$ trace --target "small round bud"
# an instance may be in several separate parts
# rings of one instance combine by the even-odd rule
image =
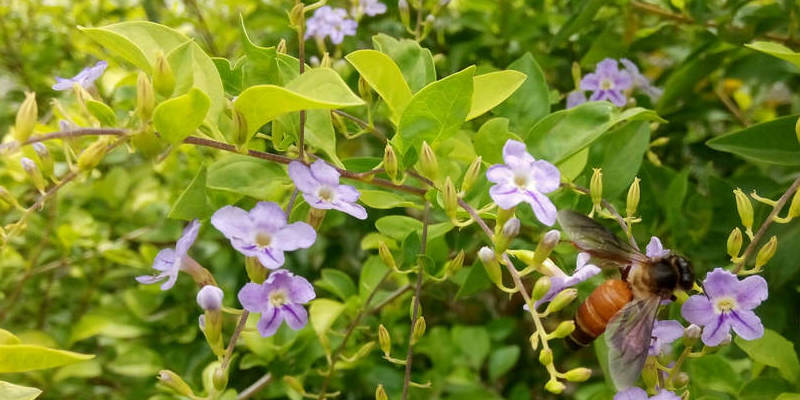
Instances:
[[[416,314],[418,317],[422,315],[422,305],[416,301],[416,296],[412,296],[412,298],[409,307],[409,318],[412,319],[414,318],[414,306],[416,302],[417,308],[417,314]]]
[[[680,388],[684,387],[688,384],[690,379],[687,373],[683,372],[679,372],[672,381],[675,386],[675,387]]]
[[[540,265],[548,258],[552,251],[559,242],[560,240],[560,231],[556,230],[550,230],[543,236],[542,240],[538,243],[536,248],[534,252],[534,256],[532,262],[533,265]]]
[[[482,164],[482,157],[479,156],[472,161],[464,174],[461,185],[461,192],[465,194],[469,191],[479,177]]]
[[[452,220],[456,220],[456,214],[459,206],[458,203],[458,195],[456,191],[455,187],[452,181],[448,175],[445,181],[443,192],[443,197],[444,209],[447,216]]]
[[[702,330],[698,325],[694,324],[690,324],[689,326],[685,328],[684,333],[685,338],[687,339],[696,340],[700,338],[702,331]]]
[[[603,187],[602,176],[602,168],[594,168],[592,176],[590,182],[590,193],[592,202],[595,207],[597,207],[601,204],[602,200]]]
[[[766,244],[761,247],[757,254],[755,264],[755,268],[758,270],[768,263],[775,253],[778,245],[777,238],[776,236],[772,236]]]
[[[43,193],[45,191],[46,183],[43,176],[41,171],[38,167],[34,161],[27,157],[23,157],[19,160],[22,167],[31,180],[31,181],[38,191]]]
[[[203,310],[210,311],[220,310],[222,306],[222,302],[224,295],[223,291],[218,287],[211,285],[206,285],[201,288],[196,297],[196,300],[198,304]]]
[[[563,338],[571,334],[575,329],[575,322],[572,320],[568,320],[566,321],[562,321],[552,333],[553,338]]]
[[[26,141],[32,134],[36,123],[38,119],[38,111],[36,99],[36,94],[33,92],[28,92],[17,113],[16,117],[14,133],[14,139],[20,142]]]
[[[745,227],[748,232],[752,232],[753,218],[753,208],[749,198],[747,196],[741,189],[737,188],[732,192],[734,193],[738,212],[743,226]]]
[[[212,378],[212,382],[215,388],[216,389],[221,392],[224,391],[227,386],[228,382],[228,375],[222,369],[218,367],[214,371]]]
[[[439,171],[438,159],[434,151],[426,141],[423,141],[421,149],[420,164],[423,175],[429,179],[435,181],[438,175]]]
[[[626,208],[626,217],[632,217],[635,215],[640,199],[640,179],[637,177],[635,177],[633,182],[630,187],[627,195]]]
[[[36,142],[32,146],[39,159],[43,171],[46,176],[54,176],[54,163],[53,159],[46,146],[40,142]]]
[[[551,349],[547,348],[540,351],[539,356],[539,360],[541,364],[545,366],[549,365],[553,363],[553,354]]]
[[[551,379],[545,384],[545,388],[547,391],[555,394],[559,394],[563,392],[566,387],[563,383],[557,380],[553,379]]]
[[[426,324],[424,316],[419,316],[415,322],[414,325],[412,339],[412,343],[416,343],[426,332]]]
[[[795,130],[798,141],[800,142],[800,119],[799,117],[796,123]]]
[[[521,224],[519,218],[513,217],[506,222],[503,227],[503,232],[502,230],[503,235],[509,238],[513,238],[517,236],[520,230]]]
[[[556,312],[562,309],[571,303],[577,296],[577,290],[573,288],[569,288],[563,290],[556,295],[550,303],[547,308],[546,312]]]
[[[378,245],[379,256],[385,265],[394,270],[396,270],[397,266],[394,258],[388,246],[384,241],[380,241]]]
[[[534,287],[532,293],[532,298],[535,300],[539,300],[545,296],[551,287],[551,279],[547,276],[542,276],[535,282]]]
[[[390,335],[388,331],[383,324],[380,324],[378,328],[378,337],[379,345],[382,351],[386,357],[389,357],[391,353],[391,339]]]
[[[385,148],[383,163],[385,171],[392,181],[396,181],[398,173],[399,168],[398,161],[396,154],[393,148],[390,144],[387,144]]]
[[[579,367],[568,371],[564,375],[565,379],[570,382],[583,382],[589,379],[592,374],[592,370],[588,368]]]
[[[465,255],[464,250],[460,250],[456,255],[447,265],[447,271],[451,274],[455,274],[462,269]]]
[[[388,396],[382,384],[379,384],[376,389],[375,396],[375,400],[388,400]]]
[[[478,256],[480,260],[484,263],[489,263],[495,260],[495,254],[493,250],[487,246],[483,246],[478,252]]]
[[[743,243],[743,238],[741,230],[737,227],[732,230],[727,240],[727,253],[730,257],[734,258],[738,257]]]
[[[479,258],[482,262],[486,271],[487,275],[494,284],[498,286],[502,286],[502,274],[499,263],[495,256],[495,252],[486,245],[479,250],[478,255]]]
[[[139,72],[137,80],[137,106],[136,111],[140,119],[147,122],[151,118],[153,110],[155,106],[155,95],[153,86],[146,74],[143,72]]]
[[[156,92],[160,95],[167,98],[171,96],[175,87],[175,78],[171,67],[168,61],[162,52],[157,52],[156,59],[153,68],[153,86]]]
[[[160,370],[158,377],[160,383],[174,391],[179,394],[192,398],[196,397],[192,390],[186,382],[179,376],[173,372],[169,370]]]

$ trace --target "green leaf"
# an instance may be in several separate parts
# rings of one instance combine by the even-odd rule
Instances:
[[[336,136],[329,110],[308,110],[306,113],[306,124],[304,130],[305,143],[323,151],[336,166],[344,167],[336,152]],[[284,131],[290,133],[296,143],[298,139],[299,125],[299,113],[293,113],[279,116],[274,122],[281,124]],[[275,125],[273,125],[273,133],[275,130]]]
[[[410,39],[403,39],[399,40],[384,34],[379,34],[372,37],[373,45],[377,50],[390,56],[398,66],[402,72],[405,79],[412,92],[416,92],[432,82],[436,80],[436,72],[432,54],[429,50],[421,47],[418,42]]]
[[[412,199],[398,192],[392,192],[380,190],[375,190],[365,189],[360,191],[360,195],[359,200],[364,204],[371,208],[380,209],[388,209],[400,207],[419,207],[417,203]]]
[[[351,106],[363,105],[363,101],[351,91],[336,72],[327,68],[317,68],[307,72],[287,84],[286,88],[273,85],[260,85],[250,87],[241,92],[234,103],[235,109],[244,115],[251,135],[268,122],[285,113],[303,110],[326,109],[336,109]]]
[[[129,377],[141,378],[148,377],[155,375],[162,369],[162,362],[159,353],[146,347],[136,345],[126,349],[117,355],[117,357],[107,365],[108,369],[117,374]]]
[[[774,399],[784,392],[791,390],[791,386],[784,381],[776,377],[760,377],[747,382],[738,393],[737,400],[753,400]]]
[[[423,224],[419,220],[406,216],[393,215],[380,218],[374,223],[379,232],[396,240],[402,241],[410,234],[415,231],[421,234]],[[449,222],[443,222],[441,223],[433,224],[429,226],[428,237],[432,239],[443,235],[451,230],[454,226]]]
[[[261,200],[278,200],[288,191],[291,183],[283,167],[268,161],[237,154],[221,158],[208,167],[207,188],[241,194]]]
[[[795,115],[780,118],[751,126],[741,130],[710,139],[706,144],[713,149],[732,153],[748,160],[787,166],[800,166],[800,145],[795,134],[795,125],[799,116]]]
[[[196,88],[192,88],[188,93],[170,99],[160,103],[154,110],[153,115],[153,123],[156,129],[163,139],[172,144],[180,143],[199,128],[208,112],[210,104],[208,96],[200,90]]]
[[[412,97],[412,93],[399,67],[388,55],[374,50],[360,50],[349,54],[345,58],[351,63],[361,76],[378,94],[384,100],[391,111],[393,120],[398,121],[400,116]]]
[[[562,179],[570,182],[579,176],[584,169],[588,161],[589,155],[589,148],[585,148],[578,152],[556,164],[561,174]]]
[[[0,345],[12,345],[21,343],[20,339],[15,335],[9,331],[0,328]]]
[[[526,74],[512,70],[505,70],[479,75],[473,77],[473,91],[471,107],[466,119],[471,120],[487,112],[509,98],[523,83],[526,79]]]
[[[321,269],[321,279],[314,282],[315,286],[322,288],[335,295],[344,301],[356,293],[356,287],[349,275],[339,270],[328,268]]]
[[[775,400],[800,400],[800,393],[783,393],[778,396]]]
[[[583,0],[578,6],[577,12],[573,13],[569,20],[561,26],[561,27],[554,37],[551,43],[551,48],[554,48],[565,41],[580,30],[592,26],[591,22],[598,13],[599,9],[606,3],[604,0]]]
[[[277,53],[275,46],[264,47],[254,44],[247,34],[243,16],[240,16],[240,37],[246,57],[236,64],[241,64],[243,82],[243,86],[247,87],[264,84],[272,84],[282,86],[299,76],[299,60],[287,54]]]
[[[479,369],[489,352],[491,345],[489,336],[485,327],[481,326],[456,326],[452,328],[451,333],[453,341],[457,347],[461,350],[462,355],[467,359],[469,365],[474,369]]]
[[[84,315],[72,328],[69,342],[74,343],[99,334],[100,335],[113,338],[126,339],[134,338],[140,336],[145,333],[144,329],[129,323],[121,316],[117,314],[106,314],[98,312],[91,312]]]
[[[232,66],[229,60],[221,57],[212,57],[212,60],[220,76],[225,92],[232,96],[238,95],[242,89],[243,74],[241,65]]]
[[[489,357],[488,364],[489,377],[493,381],[507,373],[517,362],[520,354],[520,347],[516,345],[512,345],[499,348],[493,351]]]
[[[531,53],[527,53],[510,64],[507,69],[514,70],[524,73],[527,77],[518,90],[507,100],[493,109],[495,115],[509,119],[511,123],[511,129],[516,132],[528,132],[534,124],[550,112],[550,96],[548,86],[542,70]]]
[[[794,51],[779,43],[760,41],[756,41],[745,45],[747,47],[757,51],[765,53],[783,60],[788,61],[800,69],[800,53],[794,52]]]
[[[509,119],[505,118],[494,118],[485,122],[479,129],[473,138],[473,146],[477,154],[482,157],[483,161],[492,164],[502,163],[502,149],[508,139],[520,141],[523,140],[517,135],[509,130]]]
[[[327,350],[329,347],[329,343],[327,337],[327,332],[345,308],[343,303],[328,299],[321,298],[311,301],[309,309],[309,319],[312,326],[320,341]]]
[[[187,188],[180,195],[173,205],[168,217],[174,219],[180,219],[189,221],[196,218],[204,219],[210,216],[213,211],[209,205],[206,193],[206,169],[204,166],[193,179]]]
[[[79,378],[86,379],[96,377],[102,375],[102,368],[100,364],[96,359],[94,359],[62,367],[54,374],[53,379],[54,382],[59,382],[69,378]]]
[[[698,83],[709,76],[714,70],[718,69],[723,62],[729,51],[712,51],[704,50],[688,56],[687,61],[681,65],[673,72],[669,76],[663,86],[664,91],[658,102],[656,109],[662,115],[678,110],[687,100],[692,98],[696,95],[695,91]]]
[[[397,132],[393,140],[401,155],[405,155],[409,149],[416,149],[418,154],[422,143],[426,141],[431,144],[438,140],[446,139],[456,133],[465,120],[470,108],[473,89],[473,74],[476,67],[472,66],[427,86],[414,95],[401,116]]]
[[[742,377],[735,371],[727,359],[717,355],[707,355],[703,357],[688,360],[687,364],[687,368],[691,378],[705,389],[723,392],[731,394],[736,394],[741,386]]]
[[[96,118],[100,122],[101,126],[110,127],[116,126],[116,116],[114,112],[110,107],[103,103],[93,100],[89,99],[85,101],[86,107],[90,114]]]
[[[492,284],[483,266],[478,262],[471,267],[462,269],[459,273],[467,274],[466,275],[456,294],[457,299],[468,297],[492,287]]]
[[[42,392],[40,389],[18,385],[3,381],[0,381],[0,398],[7,400],[32,400],[37,398]]]
[[[736,336],[734,342],[754,361],[769,366],[777,368],[783,378],[793,383],[798,383],[800,376],[800,363],[793,343],[783,337],[778,333],[769,329],[765,329],[764,336],[756,340],[748,341]]]
[[[604,175],[603,184],[603,196],[613,200],[627,189],[639,170],[650,141],[650,127],[646,121],[636,121],[624,125],[610,132],[595,145],[602,146],[602,152],[597,163],[602,169]]]
[[[223,109],[225,100],[222,82],[213,61],[199,46],[188,37],[178,31],[162,25],[145,21],[132,21],[119,23],[97,28],[78,27],[79,29],[101,45],[105,49],[133,64],[140,69],[148,73],[152,73],[152,67],[159,52],[168,55],[181,46],[185,46],[186,56],[177,57],[173,55],[168,58],[176,78],[176,89],[173,95],[181,95],[186,92],[177,90],[183,84],[183,90],[187,91],[193,86],[203,91],[209,98],[210,103],[206,119],[210,125],[215,126],[218,118]],[[188,87],[184,84],[188,81],[193,82]],[[176,71],[182,71],[181,75]],[[172,64],[177,61],[181,63]]]
[[[362,266],[359,278],[359,294],[361,298],[365,300],[371,292],[377,289],[377,285],[381,282],[385,274],[389,271],[389,267],[384,264],[379,256],[372,256],[367,259]]]
[[[63,350],[54,349],[36,345],[17,344],[15,345],[0,345],[0,373],[23,372],[51,368],[71,364],[96,357],[91,354],[84,354]]]

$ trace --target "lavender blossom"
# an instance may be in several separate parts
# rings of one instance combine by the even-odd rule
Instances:
[[[377,0],[357,0],[358,6],[354,7],[353,14],[356,15],[364,14],[368,16],[373,16],[383,14],[387,11],[387,6],[381,2]]]
[[[682,306],[682,316],[690,322],[703,327],[701,339],[707,346],[716,346],[721,344],[727,337],[731,329],[745,340],[754,340],[764,335],[764,328],[759,318],[752,310],[768,297],[768,289],[767,282],[760,276],[756,275],[748,277],[740,281],[734,274],[721,268],[716,268],[708,273],[702,284],[706,294],[691,296]]]
[[[503,147],[503,156],[504,164],[496,164],[487,169],[487,179],[496,184],[490,188],[490,195],[497,205],[504,209],[510,209],[525,201],[530,204],[536,217],[545,225],[552,226],[556,219],[556,207],[545,194],[556,190],[560,183],[560,171],[552,164],[543,160],[535,160],[527,151],[524,143],[509,139]]]
[[[306,29],[305,38],[314,37],[318,39],[330,38],[333,44],[341,44],[345,36],[350,36],[355,35],[358,24],[355,20],[348,18],[346,9],[340,8],[332,8],[329,6],[323,6],[316,10],[312,16],[306,22]]]
[[[181,236],[176,243],[175,249],[169,248],[161,250],[156,256],[153,263],[153,270],[160,271],[153,275],[145,275],[136,277],[137,281],[143,284],[153,284],[166,279],[166,281],[160,286],[161,290],[168,290],[174,286],[179,272],[182,268],[186,258],[189,249],[195,241],[201,225],[199,221],[195,219],[186,226]]]
[[[76,84],[78,84],[85,89],[90,87],[104,72],[108,65],[106,61],[99,61],[93,66],[85,68],[72,78],[66,78],[56,77],[57,83],[52,86],[52,89],[59,91],[69,90]]]
[[[663,93],[662,89],[654,86],[647,77],[643,75],[635,64],[628,59],[624,58],[620,60],[626,70],[633,80],[633,87],[641,89],[646,94],[654,101],[657,101]]]
[[[539,300],[534,303],[536,309],[541,304],[551,301],[557,294],[566,288],[574,286],[600,273],[601,269],[597,266],[589,263],[590,255],[582,252],[578,254],[576,262],[576,271],[571,275],[567,275],[560,270],[556,270],[562,274],[550,277],[551,286],[547,293]]]
[[[638,387],[632,387],[620,392],[619,392],[614,396],[613,400],[680,400],[680,397],[672,392],[662,389],[659,393],[649,398],[645,390]]]
[[[363,206],[356,203],[360,195],[358,191],[352,186],[339,184],[340,173],[322,160],[317,160],[309,167],[298,161],[294,161],[289,164],[288,173],[298,190],[302,193],[305,200],[311,207],[318,209],[335,209],[353,216],[359,219],[365,219],[368,215]]]
[[[215,212],[211,219],[211,223],[230,240],[232,246],[245,256],[257,258],[263,266],[269,269],[277,269],[285,263],[284,252],[310,247],[316,239],[316,233],[311,226],[303,222],[288,224],[286,214],[275,202],[258,202],[255,207],[248,212],[235,206],[226,206]]]
[[[566,109],[573,108],[586,102],[587,100],[585,93],[583,90],[576,89],[568,94],[566,100]]]
[[[633,81],[630,75],[627,71],[619,70],[617,61],[613,59],[607,58],[597,64],[596,71],[585,75],[581,81],[579,88],[583,90],[594,91],[588,100],[597,101],[607,100],[620,107],[626,105],[627,99],[623,91],[632,88]]]
[[[660,259],[666,257],[670,254],[670,250],[664,248],[659,238],[655,236],[652,236],[650,241],[646,247],[646,255],[651,258]]]
[[[308,321],[308,314],[303,305],[309,302],[315,298],[315,292],[313,286],[304,278],[293,274],[285,270],[278,270],[271,273],[267,280],[260,285],[255,283],[248,283],[239,291],[238,298],[243,307],[252,313],[262,313],[257,325],[258,332],[264,337],[268,337],[274,335],[282,323],[286,320],[287,325],[294,330],[302,329]]]
[[[663,353],[671,343],[680,338],[684,335],[684,328],[678,321],[672,320],[657,320],[654,325],[652,333],[652,338],[648,353],[651,356],[657,356]]]

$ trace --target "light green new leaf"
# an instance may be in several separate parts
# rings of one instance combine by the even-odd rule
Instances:
[[[512,70],[507,70],[493,72],[473,77],[473,91],[471,108],[465,120],[471,120],[487,112],[507,99],[521,86],[526,79],[526,74]]]
[[[116,124],[116,116],[113,110],[107,105],[101,102],[89,99],[85,102],[87,110],[100,122],[101,126],[108,127],[114,127]]]
[[[344,167],[336,152],[336,135],[329,110],[308,110],[306,113],[306,122],[304,130],[305,143],[324,152],[333,163],[339,167]],[[296,113],[280,115],[273,123],[273,135],[276,130],[276,124],[280,124],[280,128],[291,135],[296,141],[299,130],[299,114]]]
[[[782,59],[791,63],[800,69],[800,53],[795,52],[782,44],[762,41],[757,41],[744,45],[747,47],[770,55]]]
[[[473,75],[476,67],[472,66],[425,87],[413,96],[400,118],[397,135],[392,139],[401,154],[405,155],[409,149],[416,149],[418,154],[423,141],[430,143],[447,138],[455,134],[466,119],[471,105],[473,89]]]
[[[290,182],[283,167],[275,163],[246,156],[235,154],[219,159],[208,167],[207,186],[208,188],[246,195],[261,200],[278,200],[288,191]]]
[[[18,385],[3,381],[0,381],[0,398],[6,400],[32,400],[37,398],[42,392],[40,389]]]
[[[371,208],[382,209],[388,209],[400,207],[419,207],[414,201],[398,192],[392,192],[381,190],[373,190],[365,189],[360,191],[360,195],[359,200],[364,204]]]
[[[388,55],[374,50],[361,50],[348,54],[345,58],[351,63],[361,76],[381,97],[386,103],[392,112],[392,119],[396,122],[412,97],[412,93],[399,67]]]
[[[597,156],[597,161],[592,163],[592,166],[601,166],[604,175],[603,186],[604,197],[613,199],[626,190],[638,172],[642,163],[644,155],[650,142],[650,126],[646,121],[636,121],[621,126],[608,133],[604,138],[597,142],[598,147],[602,141],[604,146],[602,156]]]
[[[198,173],[186,189],[180,195],[173,205],[168,217],[174,219],[180,219],[189,221],[195,218],[204,219],[210,216],[212,211],[208,203],[206,192],[206,169],[204,166]]]
[[[786,339],[776,332],[769,329],[765,329],[764,336],[758,339],[747,341],[738,336],[733,341],[754,361],[766,365],[777,368],[782,377],[790,382],[797,383],[800,381],[800,362],[792,342]]]
[[[244,115],[251,135],[266,123],[272,120],[281,114],[303,110],[322,109],[334,109],[362,105],[363,101],[354,94],[335,71],[327,68],[317,68],[307,72],[287,84],[285,88],[273,85],[260,85],[246,88],[234,102],[235,109]]]
[[[502,163],[502,149],[508,139],[520,141],[523,140],[514,133],[509,131],[509,120],[505,118],[494,118],[485,122],[474,136],[473,141],[475,152],[482,157],[483,161],[492,164]]]
[[[209,110],[210,102],[208,96],[200,90],[196,88],[192,88],[188,93],[170,99],[160,103],[154,110],[153,115],[153,123],[160,136],[168,142],[174,144],[182,142],[185,138],[192,134],[202,123]]]
[[[311,301],[309,309],[309,319],[312,326],[319,339],[326,351],[329,349],[329,342],[326,335],[328,331],[336,320],[344,310],[344,304],[330,299],[321,298]]]
[[[321,279],[315,281],[314,285],[327,291],[335,295],[341,300],[345,301],[352,295],[356,294],[356,287],[349,275],[339,270],[330,268],[323,268],[321,271]]]
[[[508,118],[511,122],[511,129],[516,132],[527,133],[534,124],[550,112],[550,95],[548,87],[543,71],[530,53],[527,53],[510,64],[507,69],[514,70],[524,73],[527,77],[518,90],[507,100],[493,109],[493,113],[498,116]]]
[[[795,115],[780,118],[770,121],[754,125],[738,131],[716,137],[706,142],[708,146],[716,150],[732,153],[748,160],[787,166],[800,166],[800,145],[795,134],[795,125],[799,116]]]
[[[412,92],[416,92],[437,79],[432,53],[428,49],[421,47],[417,41],[409,39],[403,39],[399,40],[384,34],[379,34],[372,37],[374,48],[392,58],[401,70],[406,81]]]
[[[49,348],[36,345],[19,344],[15,345],[0,345],[0,373],[23,372],[51,368],[70,364],[94,358],[95,356],[91,354],[84,354]]]
[[[422,227],[422,222],[411,217],[399,215],[390,215],[378,219],[375,223],[376,228],[379,232],[396,240],[402,241],[410,234],[415,231],[421,235]],[[428,238],[433,239],[442,236],[451,230],[454,226],[449,222],[444,222],[440,223],[429,225]]]
[[[21,342],[19,338],[15,335],[12,333],[6,330],[0,328],[0,345],[11,345],[18,344]]]
[[[507,373],[517,362],[520,354],[520,347],[516,345],[511,345],[496,349],[489,356],[488,364],[489,378],[493,381]]]

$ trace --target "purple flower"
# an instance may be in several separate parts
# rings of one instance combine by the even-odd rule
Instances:
[[[358,0],[358,6],[354,10],[353,14],[365,14],[368,16],[373,16],[382,14],[387,11],[387,6],[381,2],[377,0]]]
[[[617,60],[607,58],[597,64],[596,71],[583,77],[580,84],[580,89],[585,90],[594,91],[590,97],[590,101],[598,101],[607,100],[620,107],[625,105],[627,101],[623,91],[631,88],[633,83],[630,74],[626,71],[619,71]]]
[[[107,67],[107,62],[103,61],[99,61],[93,66],[85,68],[72,78],[66,78],[56,77],[57,83],[52,86],[52,89],[59,91],[69,90],[76,84],[78,84],[84,88],[89,88],[94,82],[97,79],[101,76]]]
[[[587,101],[585,93],[583,90],[574,90],[567,95],[566,102],[566,109],[569,109],[575,107],[584,103]]]
[[[659,238],[655,236],[652,236],[650,241],[646,247],[646,255],[651,258],[658,259],[666,257],[670,254],[670,250],[664,248]]]
[[[183,231],[182,235],[176,243],[175,249],[170,248],[162,249],[156,256],[153,263],[153,269],[160,271],[153,275],[145,275],[136,277],[137,281],[143,284],[151,284],[167,279],[161,286],[161,290],[167,290],[173,287],[177,279],[178,274],[182,267],[187,255],[189,249],[195,241],[201,225],[199,221],[195,219],[188,224]]]
[[[306,325],[308,318],[307,312],[302,305],[307,303],[315,298],[315,292],[312,285],[303,277],[294,275],[286,270],[278,270],[271,273],[267,280],[260,285],[255,283],[248,283],[238,292],[238,299],[244,308],[253,313],[262,313],[256,328],[263,337],[273,336],[284,320],[292,330],[299,330]]]
[[[767,282],[760,276],[754,275],[739,281],[736,275],[720,268],[716,268],[708,273],[702,284],[706,294],[692,296],[682,305],[682,315],[688,321],[703,327],[702,340],[707,346],[716,346],[721,344],[728,335],[731,327],[736,334],[746,340],[753,340],[763,336],[764,328],[759,318],[752,310],[768,297],[768,289]]]
[[[680,397],[672,392],[662,389],[659,393],[649,398],[645,390],[638,387],[632,387],[620,392],[619,392],[614,396],[613,400],[680,400]]]
[[[275,202],[259,202],[248,212],[240,208],[232,206],[226,206],[216,211],[211,218],[211,223],[230,240],[232,246],[245,256],[258,258],[262,265],[269,269],[277,269],[285,263],[284,251],[292,251],[302,248],[308,248],[313,244],[316,238],[316,233],[311,226],[303,222],[297,222],[287,225],[287,218],[284,212]]]
[[[541,304],[551,301],[557,294],[566,288],[576,285],[600,273],[601,269],[597,266],[589,263],[590,255],[582,252],[578,254],[576,262],[576,269],[574,273],[568,276],[562,272],[560,275],[550,277],[551,286],[547,293],[539,300],[534,303],[536,308]]]
[[[339,184],[340,173],[322,160],[317,160],[309,167],[298,161],[294,161],[289,164],[288,173],[298,190],[302,192],[304,199],[311,207],[319,209],[335,209],[351,215],[359,219],[364,219],[368,216],[366,210],[360,205],[356,203],[360,194],[353,186]]]
[[[355,20],[347,18],[347,11],[342,8],[332,8],[329,6],[323,6],[316,10],[311,18],[307,19],[305,38],[314,37],[318,39],[324,39],[326,36],[330,38],[333,44],[341,44],[345,36],[355,35],[358,24]]]
[[[646,94],[655,102],[663,93],[663,89],[653,86],[648,78],[641,73],[636,65],[628,59],[624,58],[620,60],[620,61],[633,80],[633,87],[641,89]]]
[[[651,356],[657,356],[663,353],[668,345],[684,335],[684,328],[678,321],[672,320],[656,320],[652,333],[652,339],[650,345],[648,354]]]
[[[552,226],[556,219],[556,208],[549,198],[544,195],[558,189],[560,182],[560,171],[552,164],[543,160],[535,160],[527,151],[524,143],[509,139],[503,147],[503,159],[505,164],[495,164],[487,170],[487,179],[495,184],[490,189],[490,195],[497,205],[504,209],[510,209],[525,201],[530,204],[536,217],[545,225]]]
[[[204,285],[198,293],[196,299],[199,306],[204,310],[217,310],[221,309],[224,292],[219,288],[213,285]]]

